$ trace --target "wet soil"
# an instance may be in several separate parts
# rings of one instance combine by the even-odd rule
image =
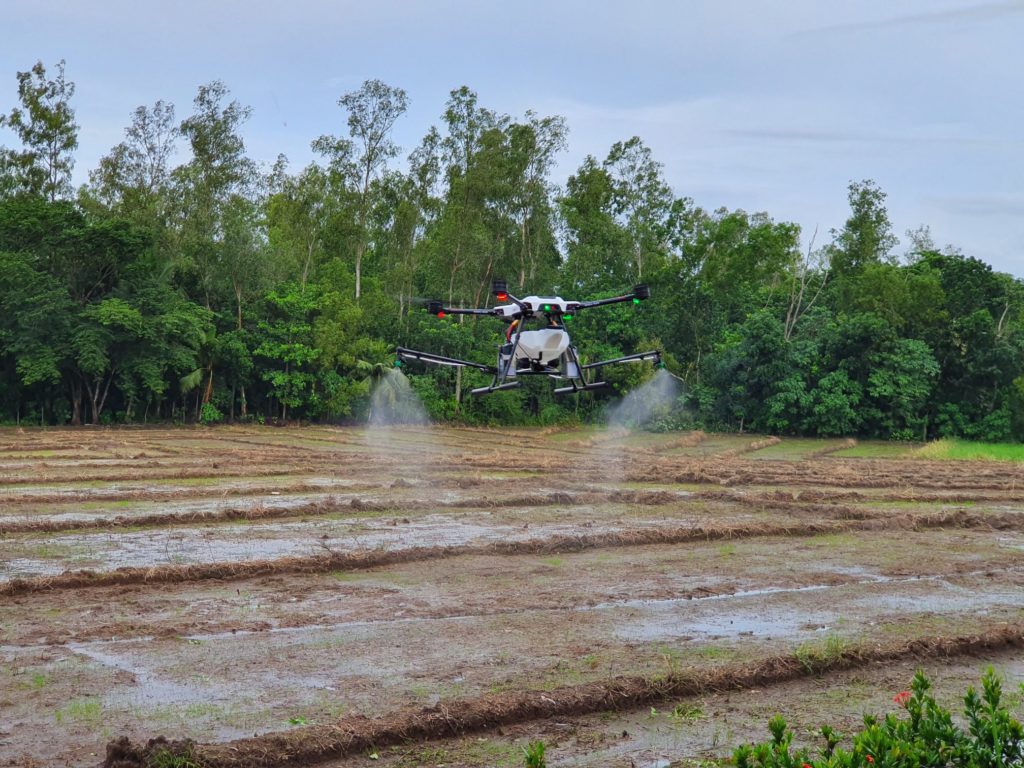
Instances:
[[[777,711],[851,718],[851,699],[886,706],[884,698],[826,693],[896,681],[916,664],[927,663],[951,682],[978,677],[985,657],[1019,679],[1024,612],[1024,480],[1020,466],[837,458],[846,443],[758,439],[750,436],[663,435],[547,430],[514,435],[536,447],[511,467],[503,431],[419,429],[382,433],[337,429],[228,429],[220,430],[0,431],[0,690],[0,765],[99,765],[117,736],[107,764],[138,765],[162,751],[188,749],[208,765],[360,764],[419,765],[521,765],[524,739],[544,737],[555,765],[662,765],[723,755]],[[160,733],[184,743],[144,745]]]
[[[866,664],[849,669],[736,690],[706,692],[699,695],[666,698],[655,706],[538,719],[510,726],[490,728],[460,736],[365,750],[360,754],[320,763],[326,768],[385,766],[392,768],[420,768],[442,766],[450,768],[521,767],[528,744],[539,740],[545,742],[547,763],[554,768],[690,768],[713,765],[730,757],[736,744],[765,742],[770,736],[766,726],[769,719],[782,711],[795,737],[795,745],[816,749],[822,742],[813,735],[825,723],[847,735],[863,727],[863,715],[901,714],[892,697],[907,688],[918,669],[927,674],[939,703],[956,714],[962,710],[962,696],[969,686],[979,687],[981,671],[991,665],[1006,681],[1024,678],[1024,661],[1015,649],[939,659],[918,657]],[[1024,705],[1011,695],[1010,707],[1018,719],[1024,718]]]

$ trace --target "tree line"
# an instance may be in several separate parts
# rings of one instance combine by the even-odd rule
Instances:
[[[937,249],[925,227],[910,233],[902,250],[887,215],[884,192],[870,179],[849,184],[849,216],[843,226],[802,246],[800,227],[762,212],[703,208],[671,189],[650,149],[637,137],[614,144],[604,158],[588,157],[560,188],[551,179],[569,136],[564,118],[530,113],[515,117],[485,108],[467,86],[452,90],[437,124],[403,157],[391,134],[409,105],[405,91],[373,79],[338,99],[340,130],[311,139],[318,161],[293,169],[283,155],[268,168],[246,153],[243,130],[250,113],[219,80],[199,87],[189,115],[179,119],[175,106],[162,100],[135,110],[120,140],[76,190],[71,183],[78,131],[73,104],[75,89],[61,61],[51,74],[41,62],[17,75],[19,103],[0,117],[21,146],[0,147],[0,420],[52,424],[246,420],[357,420],[365,417],[371,388],[393,365],[395,344],[491,363],[503,325],[494,320],[439,320],[424,311],[427,298],[483,307],[493,278],[506,279],[512,291],[588,299],[617,294],[642,281],[653,295],[645,304],[579,314],[570,330],[585,362],[661,347],[671,371],[685,382],[685,394],[661,424],[806,435],[853,435],[897,439],[955,436],[988,440],[1024,440],[1024,283],[952,248]],[[545,380],[480,400],[464,397],[481,374],[447,368],[406,370],[433,418],[480,423],[545,424],[596,418],[607,404],[651,373],[638,365],[606,370],[612,387],[604,393],[557,400]]]

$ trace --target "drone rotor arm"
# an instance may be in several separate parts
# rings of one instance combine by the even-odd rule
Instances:
[[[441,307],[435,312],[430,313],[440,316],[449,315],[465,315],[488,316],[495,316],[497,313],[492,309],[464,308],[457,308]]]
[[[472,368],[491,374],[497,374],[497,369],[493,366],[483,364],[410,349],[402,347],[396,347],[396,354],[401,358],[405,360],[414,360],[433,364]]]
[[[581,309],[594,307],[618,303],[633,302],[637,303],[650,297],[649,287],[643,284],[637,284],[630,293],[610,298],[579,302],[570,302],[567,306],[567,310],[571,307],[573,311]]]

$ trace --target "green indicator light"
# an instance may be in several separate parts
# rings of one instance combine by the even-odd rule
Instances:
[[[634,304],[640,304],[640,301],[642,301],[638,298],[633,298],[633,300],[632,300]]]
[[[546,304],[542,307],[545,312],[549,312],[551,310],[551,306],[550,304]]]
[[[562,319],[569,320],[573,319],[573,315],[571,314],[564,314]]]

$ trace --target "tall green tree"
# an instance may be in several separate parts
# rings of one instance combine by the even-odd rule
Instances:
[[[251,115],[251,109],[234,100],[224,104],[230,93],[220,80],[199,87],[194,103],[194,113],[180,124],[180,132],[189,144],[192,159],[172,172],[173,190],[177,203],[175,212],[183,268],[190,276],[208,308],[218,309],[218,300],[232,295],[227,289],[230,278],[230,268],[221,257],[228,213],[247,201],[253,205],[258,177],[255,163],[247,157],[240,128]]]
[[[831,268],[839,282],[868,265],[881,263],[890,259],[891,252],[898,244],[898,240],[894,234],[885,203],[886,195],[872,179],[859,182],[851,182],[848,188],[848,200],[850,208],[850,215],[841,230],[833,230],[833,242],[830,251]]]
[[[669,221],[675,198],[664,178],[662,165],[655,160],[652,151],[636,136],[627,141],[614,143],[604,163],[613,181],[615,212],[631,238],[631,278],[638,282],[645,279],[645,275],[660,267],[667,255],[671,227]]]
[[[325,135],[318,140],[320,151],[340,158],[345,156],[347,175],[351,174],[351,184],[355,197],[355,219],[356,233],[353,256],[355,279],[354,295],[357,302],[362,294],[363,259],[370,244],[370,234],[367,227],[370,211],[373,205],[372,193],[374,184],[380,178],[389,160],[397,156],[399,149],[390,139],[394,124],[408,108],[408,97],[403,89],[390,86],[379,80],[366,80],[358,90],[343,95],[337,103],[348,112],[347,122],[351,141]]]
[[[267,260],[262,257],[265,236],[262,231],[260,178],[256,164],[247,156],[241,130],[252,110],[235,100],[228,101],[230,92],[223,82],[214,81],[199,88],[194,103],[193,114],[181,122],[179,129],[191,149],[191,159],[171,172],[171,186],[174,202],[172,223],[175,230],[179,255],[177,268],[181,281],[203,305],[221,318],[224,329],[243,330],[249,304],[261,296],[267,281]],[[201,402],[208,402],[213,398],[217,353],[212,351]],[[241,414],[247,415],[246,391],[243,385],[239,390]]]
[[[325,237],[334,212],[332,206],[337,202],[331,192],[329,174],[318,165],[312,164],[296,175],[283,175],[276,189],[267,199],[266,214],[270,246],[284,263],[287,274],[285,279],[296,280],[303,289],[311,278],[316,279],[319,265],[325,260]]]
[[[588,156],[576,173],[569,177],[565,192],[559,199],[559,211],[564,222],[566,258],[562,284],[576,292],[613,291],[628,283],[630,239],[628,231],[616,220],[614,204],[614,183],[610,174],[593,156]]]
[[[524,122],[511,124],[506,131],[508,144],[509,202],[510,214],[518,229],[517,285],[521,289],[539,279],[541,271],[547,271],[546,280],[552,280],[551,270],[557,265],[559,258],[555,245],[552,222],[553,212],[552,202],[554,189],[549,179],[557,154],[567,147],[567,128],[564,118],[557,116],[541,118],[529,111]]]
[[[17,134],[24,147],[20,150],[5,149],[1,151],[3,168],[8,180],[1,185],[9,191],[22,191],[45,197],[51,201],[69,196],[71,192],[71,175],[74,165],[74,151],[78,145],[78,126],[70,103],[75,91],[75,85],[65,77],[65,63],[63,59],[56,65],[56,74],[51,78],[40,60],[28,71],[17,73],[19,106],[6,115],[0,115],[0,127],[7,127]]]
[[[152,107],[140,106],[133,112],[131,123],[125,130],[125,139],[113,147],[109,153],[100,159],[98,167],[90,172],[87,194],[111,211],[157,230],[167,226],[168,202],[171,169],[170,161],[174,154],[180,133],[173,104],[159,100]]]

